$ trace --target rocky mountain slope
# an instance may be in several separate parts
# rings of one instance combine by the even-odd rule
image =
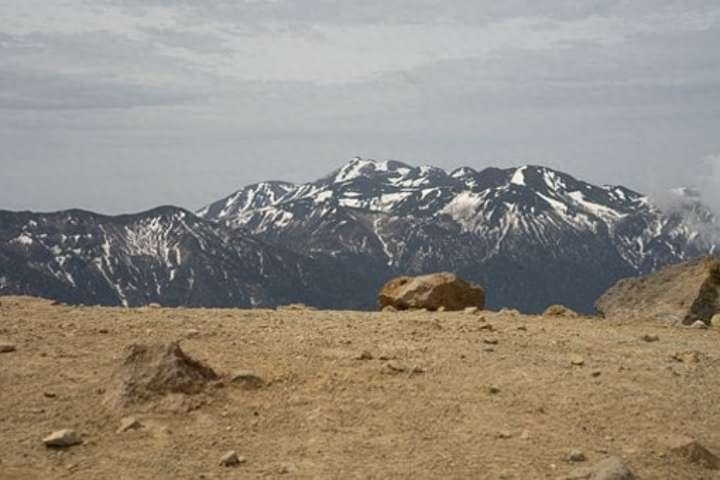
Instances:
[[[645,274],[664,266],[715,251],[719,228],[714,216],[694,191],[683,189],[672,192],[661,208],[647,197],[620,186],[596,186],[547,168],[535,166],[507,169],[488,168],[480,172],[466,167],[449,172],[433,167],[414,167],[395,161],[382,162],[356,158],[325,178],[299,186],[285,182],[267,182],[248,186],[194,214],[175,207],[162,207],[140,214],[111,217],[78,210],[45,214],[0,211],[0,294],[32,294],[73,303],[134,306],[155,302],[170,306],[267,306],[297,302],[328,308],[375,309],[378,289],[391,277],[449,270],[486,289],[489,308],[512,307],[528,312],[542,312],[549,304],[561,303],[581,312],[592,312],[595,300],[620,278]]]
[[[586,312],[592,311],[593,302],[619,278],[650,273],[659,267],[715,251],[718,227],[712,212],[702,204],[694,192],[684,189],[672,192],[672,201],[662,209],[646,196],[620,186],[596,186],[542,166],[527,166],[511,169],[490,168],[480,171],[464,167],[451,172],[432,167],[414,167],[395,161],[376,161],[356,158],[320,181],[297,185],[281,182],[265,182],[247,187],[197,212],[201,217],[248,231],[267,242],[312,257],[331,257],[358,275],[373,292],[387,279],[397,274],[413,274],[449,270],[486,287],[490,307],[510,306],[534,313],[555,302]],[[372,301],[368,293],[363,298]]]
[[[331,283],[325,280],[325,268],[311,259],[265,243],[236,229],[232,231],[198,218],[191,213],[174,207],[161,207],[141,214],[110,217],[78,210],[46,214],[0,212],[0,291],[4,294],[25,294],[42,296],[72,303],[136,306],[155,302],[170,306],[264,306],[295,301],[312,301],[322,304],[335,304],[342,293]]]

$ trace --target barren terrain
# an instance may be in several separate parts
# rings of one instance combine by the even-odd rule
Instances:
[[[0,479],[63,479],[417,478],[554,479],[613,455],[622,458],[640,479],[720,479],[720,474],[669,454],[661,439],[670,434],[691,435],[712,451],[720,454],[720,330],[673,327],[640,319],[608,319],[525,316],[510,312],[449,313],[429,312],[376,313],[302,310],[238,310],[68,307],[37,299],[6,297],[0,299],[0,342],[14,344],[15,350],[0,354]],[[225,380],[175,408],[110,408],[102,401],[127,345],[166,342],[180,339],[183,351],[225,375],[248,369],[264,379],[266,385],[253,389]],[[80,433],[84,444],[64,449],[48,449],[42,441],[49,433],[67,428]],[[221,456],[234,449],[246,461],[235,468],[220,466]],[[143,427],[117,434],[122,418],[133,415]],[[582,450],[588,461],[574,464],[566,459],[572,450]]]

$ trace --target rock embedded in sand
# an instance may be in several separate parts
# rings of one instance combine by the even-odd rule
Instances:
[[[664,443],[668,446],[669,454],[674,457],[682,459],[688,463],[699,465],[705,468],[713,470],[720,470],[720,459],[696,440],[687,436],[671,436],[664,439]]]
[[[119,428],[116,432],[119,433],[123,433],[127,432],[131,430],[136,430],[141,429],[143,425],[140,421],[133,417],[126,417],[121,420]]]
[[[590,467],[585,467],[574,471],[569,475],[561,478],[564,480],[636,480],[636,478],[626,465],[618,457],[610,457]]]
[[[568,454],[567,459],[569,462],[576,463],[584,462],[588,459],[587,458],[584,453],[580,450],[577,449],[573,450]]]
[[[52,448],[65,448],[77,445],[82,444],[82,439],[74,430],[68,429],[64,429],[52,433],[43,439],[45,446]]]
[[[10,353],[15,351],[17,347],[13,344],[6,342],[0,342],[0,353]]]
[[[174,342],[167,344],[142,345],[134,344],[126,349],[123,361],[116,370],[105,395],[105,404],[112,407],[126,407],[131,405],[145,403],[172,394],[194,395],[202,392],[208,383],[220,379],[214,370],[205,364],[190,357],[181,349],[179,343]]]
[[[230,467],[238,466],[247,461],[244,457],[240,457],[235,451],[229,451],[221,458],[220,463],[221,466]]]
[[[418,309],[426,309],[432,311],[443,309],[449,311],[461,311],[469,307],[476,307],[483,310],[485,303],[485,291],[480,287],[472,284],[451,273],[444,272],[414,277],[398,277],[391,280],[384,285],[379,294],[379,306],[381,310],[387,306],[391,306],[399,310]]]
[[[265,382],[262,377],[254,372],[250,371],[239,371],[234,373],[231,379],[232,384],[240,385],[244,388],[249,389],[258,389],[264,386]]]
[[[544,311],[543,316],[554,317],[575,318],[579,316],[578,313],[567,307],[559,304],[555,304],[550,306]]]

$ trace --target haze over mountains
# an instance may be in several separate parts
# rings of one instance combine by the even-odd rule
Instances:
[[[246,187],[194,213],[174,207],[163,207],[134,215],[110,217],[77,210],[47,214],[0,212],[0,294],[32,294],[74,303],[134,306],[154,302],[169,305],[254,307],[300,302],[327,308],[374,308],[377,289],[391,276],[449,270],[486,287],[489,308],[510,307],[536,313],[555,302],[589,313],[595,300],[619,278],[650,273],[660,267],[715,251],[720,237],[716,217],[690,188],[671,191],[662,208],[646,196],[621,186],[596,186],[543,166],[530,166],[508,169],[490,168],[480,171],[465,167],[449,172],[433,167],[414,167],[398,162],[354,159],[329,175],[312,183],[265,182]]]

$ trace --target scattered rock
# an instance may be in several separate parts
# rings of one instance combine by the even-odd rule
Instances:
[[[398,310],[394,307],[392,305],[388,305],[383,308],[382,307],[382,312],[391,313],[397,312]]]
[[[235,451],[229,451],[222,457],[220,461],[220,465],[226,467],[232,467],[240,465],[247,462],[244,457],[240,457]]]
[[[416,366],[411,369],[410,373],[414,375],[422,374],[426,373],[426,370],[424,368],[417,366]]]
[[[485,308],[485,292],[481,287],[471,284],[451,273],[436,273],[415,277],[399,277],[391,280],[383,286],[379,294],[379,305],[381,309],[389,305],[399,310],[416,309],[425,308],[432,311],[436,311],[442,307],[449,311],[458,311],[470,307]]]
[[[57,397],[57,394],[53,392],[47,391],[43,392],[43,394],[44,398],[48,398],[52,399]]]
[[[13,344],[4,342],[0,342],[0,353],[10,353],[16,351],[16,346]]]
[[[385,364],[384,368],[385,372],[391,374],[395,374],[402,373],[407,371],[406,367],[403,366],[394,361],[390,361]]]
[[[200,331],[198,329],[190,328],[192,329],[187,329],[185,332],[185,336],[188,338],[194,338],[199,336],[200,335]]]
[[[317,310],[317,308],[306,305],[302,303],[294,303],[292,304],[278,306],[275,310],[282,311],[313,311]]]
[[[573,450],[568,454],[567,459],[569,462],[576,463],[584,462],[588,459],[587,458],[584,453],[580,450],[574,449],[576,450]]]
[[[593,371],[592,371],[591,375],[596,378],[602,375],[602,371],[600,370],[595,370]]]
[[[105,403],[112,407],[124,407],[136,404],[141,404],[171,394],[193,395],[202,392],[210,382],[220,379],[212,368],[190,357],[182,350],[177,342],[167,344],[144,345],[134,344],[126,349],[124,359],[115,372],[105,395]]]
[[[698,320],[697,320],[690,325],[690,328],[695,329],[703,329],[703,330],[708,328],[708,325],[703,322],[704,321]]]
[[[552,305],[545,310],[543,314],[544,316],[555,317],[575,318],[579,316],[578,313],[567,307],[563,305],[556,304]]]
[[[150,308],[157,309],[162,308],[162,306],[158,303],[154,302],[147,305],[149,309]]]
[[[720,314],[715,314],[712,318],[710,324],[711,322],[711,326],[715,328],[720,328]]]
[[[484,338],[483,341],[485,344],[492,345],[496,345],[498,344],[498,340],[495,338]]]
[[[665,439],[664,443],[666,444],[669,450],[669,454],[674,457],[682,459],[688,463],[699,465],[707,469],[716,470],[720,470],[720,459],[696,440],[690,437],[684,436],[672,436]]]
[[[239,371],[232,375],[231,381],[233,384],[237,384],[242,386],[247,389],[257,389],[262,387],[265,385],[265,381],[260,376],[255,373],[251,371]]]
[[[42,440],[46,447],[53,448],[65,448],[77,445],[82,444],[82,440],[78,434],[74,430],[68,429],[65,429],[54,432]]]
[[[526,441],[530,439],[530,432],[527,430],[523,430],[519,437],[521,440]]]
[[[579,355],[574,355],[570,357],[570,363],[575,366],[582,366],[586,363],[583,357]]]
[[[480,308],[476,307],[468,307],[464,309],[464,313],[472,315],[479,313],[481,310]]]
[[[618,457],[610,457],[590,467],[585,467],[574,471],[569,475],[563,478],[565,480],[635,480],[636,478],[624,463]]]
[[[373,360],[374,357],[373,356],[369,351],[363,351],[355,358],[358,360],[362,360],[364,361],[369,360]]]
[[[651,343],[659,341],[659,337],[656,335],[654,335],[646,334],[639,338],[641,338],[641,340],[646,342]]]
[[[142,423],[134,417],[126,417],[121,420],[120,425],[116,433],[123,433],[127,432],[131,430],[137,430],[143,427]]]
[[[508,439],[512,438],[512,433],[506,430],[501,430],[503,431],[498,432],[498,438],[503,439]]]
[[[500,389],[500,388],[494,385],[493,385],[488,388],[489,393],[495,395],[495,394],[499,394],[501,390]]]

